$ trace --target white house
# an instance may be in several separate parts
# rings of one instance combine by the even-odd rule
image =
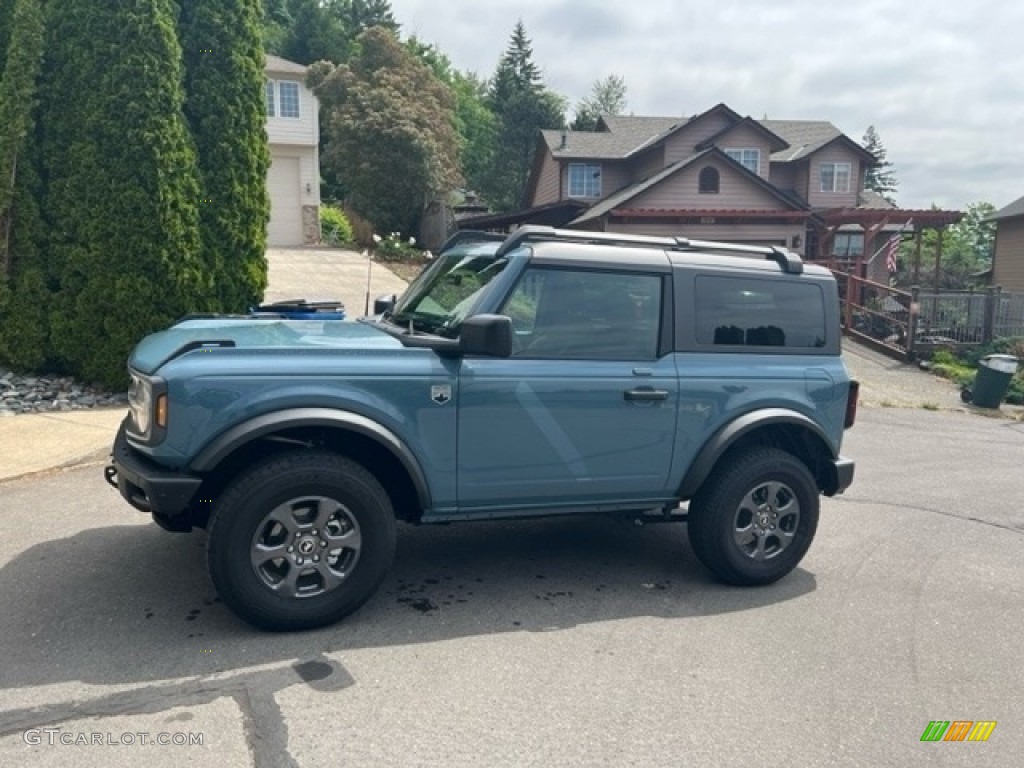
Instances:
[[[266,55],[266,77],[265,94],[268,136],[272,161],[268,174],[268,187],[271,209],[268,231],[268,244],[274,246],[288,246],[318,243],[320,238],[319,209],[319,156],[318,99],[305,85],[306,67],[272,55]]]

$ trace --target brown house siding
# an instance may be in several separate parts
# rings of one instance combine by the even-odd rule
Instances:
[[[571,199],[569,193],[569,165],[575,163],[597,164],[601,166],[601,194],[599,198],[576,198],[584,201],[595,202],[606,197],[631,183],[629,169],[624,163],[604,160],[566,160],[561,163],[561,199]]]
[[[681,129],[666,141],[665,150],[665,166],[670,165],[695,154],[696,146],[720,132],[732,123],[724,114],[709,114]]]
[[[1000,220],[997,225],[996,245],[992,284],[1001,286],[1005,291],[1024,294],[1024,217]]]
[[[790,164],[770,163],[769,181],[776,187],[783,190],[796,190],[796,176],[794,168]]]
[[[775,210],[783,207],[777,198],[760,188],[740,171],[725,162],[716,159],[688,167],[623,206],[627,208],[664,208],[669,209],[692,208],[719,209],[760,209]],[[720,176],[720,190],[718,194],[700,193],[698,189],[698,179],[701,168],[712,166],[718,169]]]
[[[770,156],[771,148],[768,142],[761,134],[748,125],[743,125],[723,135],[715,141],[715,145],[723,151],[731,149],[759,149],[759,167],[756,173],[763,178],[768,178],[769,174]]]
[[[530,207],[558,201],[560,197],[559,178],[559,164],[548,151],[544,155],[534,196],[530,203]]]
[[[858,179],[860,179],[860,166],[859,159],[852,151],[841,146],[831,146],[813,155],[810,165],[810,174],[808,182],[808,203],[815,208],[834,208],[853,207],[857,206],[858,190]],[[851,167],[849,191],[845,193],[827,192],[821,192],[821,166],[826,163],[849,163]]]
[[[654,175],[662,170],[666,167],[664,147],[657,147],[657,148],[647,151],[638,156],[634,162],[630,180],[635,183],[641,181]]]

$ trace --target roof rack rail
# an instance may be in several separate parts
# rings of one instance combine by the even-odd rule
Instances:
[[[555,241],[641,247],[655,247],[675,251],[697,250],[739,254],[762,255],[769,260],[775,261],[786,273],[797,274],[803,273],[803,262],[799,255],[784,248],[769,246],[760,246],[697,240],[682,237],[635,235],[621,233],[558,229],[549,226],[524,225],[505,238],[495,254],[502,256],[528,242]]]
[[[442,253],[460,244],[471,242],[503,242],[508,236],[504,234],[487,232],[480,230],[457,230],[441,246],[438,253]]]

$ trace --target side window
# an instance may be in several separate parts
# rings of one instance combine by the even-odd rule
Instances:
[[[743,278],[705,276],[697,278],[695,307],[697,343],[719,347],[759,347],[820,348],[826,345],[824,296],[819,285],[782,280],[765,280],[755,281]]]
[[[528,269],[504,305],[502,313],[511,317],[516,338],[513,356],[528,358],[647,360],[656,358],[660,328],[662,278],[657,275],[557,269],[537,267]]]

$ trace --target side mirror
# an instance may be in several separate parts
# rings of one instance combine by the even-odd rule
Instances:
[[[377,297],[374,301],[373,308],[373,315],[380,315],[393,309],[398,297],[394,294]]]
[[[508,357],[512,354],[513,330],[511,318],[502,315],[482,314],[467,318],[461,325],[460,340],[460,349],[463,354],[497,357]]]

